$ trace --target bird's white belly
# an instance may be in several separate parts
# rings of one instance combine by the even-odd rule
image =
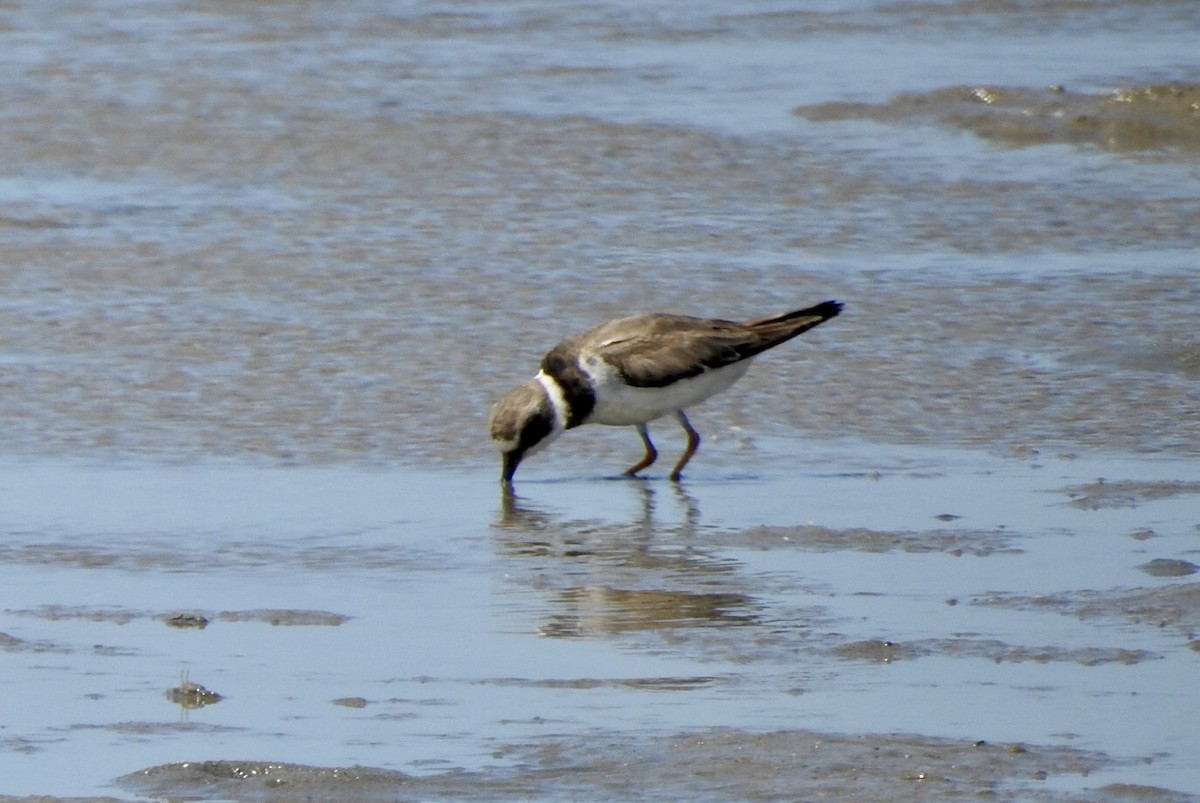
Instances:
[[[625,384],[617,372],[602,364],[591,375],[595,388],[596,401],[594,410],[586,422],[610,425],[634,425],[651,421],[671,413],[688,408],[728,388],[745,374],[751,361],[747,359],[659,388],[633,387]]]

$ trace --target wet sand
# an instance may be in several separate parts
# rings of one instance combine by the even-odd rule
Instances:
[[[0,214],[1,633],[7,712],[0,747],[0,800],[576,799],[737,800],[849,799],[1190,800],[1200,796],[1194,681],[1200,623],[1200,394],[1198,177],[1195,48],[1200,18],[1177,4],[829,4],[821,9],[564,6],[553,12],[503,4],[403,9],[282,2],[252,5],[16,3],[0,17]],[[764,357],[734,389],[692,413],[705,440],[682,485],[617,478],[640,448],[633,431],[584,428],[522,466],[515,498],[502,497],[484,426],[489,405],[565,334],[634,310],[749,318],[828,298],[848,304],[839,319]],[[654,428],[664,458],[681,447],[672,425]]]
[[[1101,94],[1078,93],[1057,85],[1043,89],[1020,87],[949,87],[931,92],[901,94],[882,104],[828,103],[796,108],[794,113],[811,120],[826,121],[868,118],[887,123],[905,122],[918,125],[938,122],[963,128],[982,137],[1011,146],[1022,147],[1061,144],[1092,146],[1112,151],[1151,154],[1164,149],[1186,151],[1200,150],[1200,85],[1182,84],[1131,86]]]

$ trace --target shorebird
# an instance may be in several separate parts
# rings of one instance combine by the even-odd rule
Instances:
[[[679,482],[683,470],[699,446],[700,437],[687,418],[684,410],[726,389],[743,376],[756,355],[797,336],[839,314],[843,304],[830,300],[805,309],[744,322],[666,314],[653,314],[615,319],[567,338],[546,354],[535,378],[504,395],[490,411],[490,435],[502,452],[502,482],[509,487],[521,461],[542,449],[567,430],[588,423],[635,426],[645,447],[644,457],[626,471],[631,477],[654,463],[658,455],[647,430],[647,423],[672,414],[687,434],[687,446],[669,477]]]

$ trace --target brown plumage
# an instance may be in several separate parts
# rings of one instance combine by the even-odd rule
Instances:
[[[573,354],[587,348],[616,366],[628,385],[636,387],[663,387],[684,379],[752,357],[803,333],[838,314],[842,305],[834,300],[809,308],[741,323],[725,320],[666,314],[647,315],[616,319],[566,339],[550,353]]]

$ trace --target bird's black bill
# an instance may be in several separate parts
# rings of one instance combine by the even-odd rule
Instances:
[[[503,454],[502,459],[502,482],[506,485],[510,485],[518,467],[521,461],[521,455],[515,451],[511,451]]]

